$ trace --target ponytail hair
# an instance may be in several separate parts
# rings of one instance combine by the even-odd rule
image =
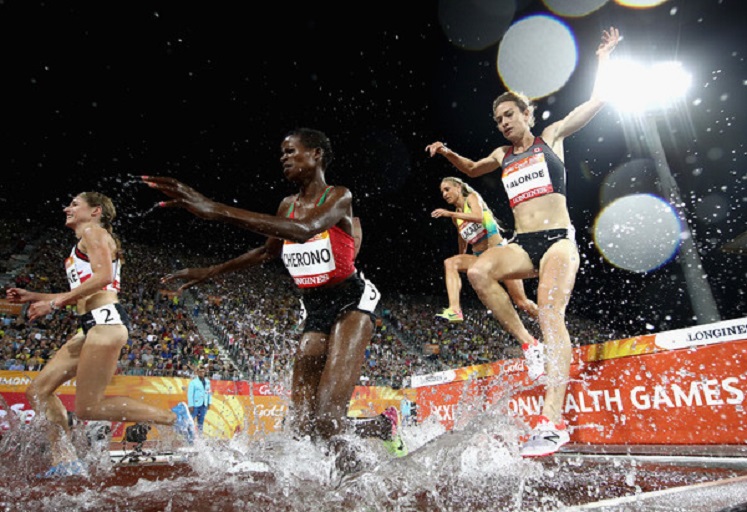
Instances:
[[[80,196],[90,207],[101,207],[100,225],[111,235],[115,242],[116,246],[116,251],[115,258],[123,262],[123,257],[121,243],[118,237],[113,233],[113,222],[116,217],[116,209],[111,199],[107,196],[99,192],[90,191],[81,193]]]
[[[475,194],[483,211],[489,211],[495,220],[500,232],[505,232],[505,229],[497,219],[479,192],[478,192],[468,184],[458,177],[444,177],[441,182],[445,181],[455,185],[461,187],[462,195],[465,199],[471,194]]]

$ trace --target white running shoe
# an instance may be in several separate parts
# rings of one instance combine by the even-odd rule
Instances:
[[[531,346],[524,344],[522,347],[524,354],[525,364],[530,381],[534,382],[545,374],[545,366],[544,345],[538,342]]]
[[[533,429],[529,439],[525,442],[520,451],[521,457],[538,457],[550,455],[555,453],[564,445],[570,441],[570,437],[565,422],[561,420],[561,424],[554,424],[546,416],[540,416],[538,420],[537,426]]]

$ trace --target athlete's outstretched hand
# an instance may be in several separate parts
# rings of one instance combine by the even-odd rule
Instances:
[[[601,57],[608,57],[612,52],[619,42],[620,40],[619,30],[614,27],[610,27],[609,31],[603,31],[602,40],[597,49],[596,54]]]
[[[33,321],[41,317],[48,315],[52,310],[51,305],[49,300],[38,300],[42,297],[39,293],[13,287],[6,290],[6,296],[7,300],[13,303],[30,303],[27,312],[27,316],[30,321]]]
[[[141,176],[142,180],[150,187],[159,190],[168,196],[172,198],[172,200],[160,202],[159,207],[179,207],[187,210],[197,216],[208,220],[212,220],[216,218],[215,210],[218,203],[208,198],[189,186],[173,178],[168,177],[146,176]]]
[[[425,151],[429,153],[431,158],[437,154],[443,154],[447,151],[444,143],[440,141],[436,141],[426,146]]]
[[[33,298],[32,293],[24,289],[18,288],[12,287],[14,288],[8,288],[6,292],[6,298],[9,302],[14,303],[23,303],[30,302],[35,299]]]
[[[177,280],[186,280],[187,282],[180,286],[180,288],[176,291],[181,292],[198,284],[210,278],[210,268],[205,268],[188,268],[182,269],[170,274],[168,274],[161,279],[161,283],[166,283]]]

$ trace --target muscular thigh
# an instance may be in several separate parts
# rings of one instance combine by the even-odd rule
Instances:
[[[565,239],[555,243],[544,255],[540,263],[540,275],[538,287],[538,299],[544,303],[566,303],[573,289],[580,261],[577,246],[573,241]]]
[[[78,374],[76,394],[76,408],[88,406],[92,403],[102,399],[106,388],[116,370],[116,364],[128,336],[128,329],[123,325],[97,325],[89,330],[86,335],[86,342],[82,351],[78,366]]]
[[[104,348],[113,351],[119,352],[126,342],[128,338],[128,329],[123,325],[97,325],[89,330],[86,336],[86,340],[84,349],[95,347],[98,349]]]
[[[69,339],[45,365],[39,375],[35,380],[36,387],[44,387],[53,390],[63,383],[76,375],[77,368],[79,361],[81,350],[86,339],[85,335],[80,330]]]
[[[75,359],[79,358],[83,346],[86,340],[85,334],[80,330],[79,330],[63,345],[62,349],[67,350],[68,357]]]
[[[509,244],[505,246],[493,247],[481,254],[473,264],[473,268],[484,271],[495,280],[530,278],[536,276],[536,272],[528,255],[521,247],[515,244]]]
[[[470,254],[462,254],[451,257],[446,261],[448,261],[455,265],[458,271],[465,272],[477,261],[477,256]]]
[[[354,357],[358,354],[364,354],[366,348],[370,342],[373,334],[373,320],[367,313],[355,310],[348,312],[341,317],[332,330],[329,341],[328,357],[340,358],[345,359],[349,357]]]
[[[326,355],[328,335],[320,332],[311,331],[304,333],[300,341],[298,349],[298,357],[320,357]]]

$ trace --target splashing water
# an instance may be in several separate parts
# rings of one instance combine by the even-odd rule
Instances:
[[[160,465],[112,464],[106,447],[91,447],[81,426],[74,427],[71,437],[81,457],[88,463],[90,476],[40,482],[35,476],[49,464],[40,420],[27,425],[13,424],[0,441],[0,453],[20,463],[0,467],[0,479],[13,483],[0,492],[0,508],[22,503],[24,510],[57,510],[64,506],[81,510],[194,510],[216,510],[245,508],[253,505],[282,510],[319,510],[319,504],[324,504],[323,510],[456,509],[466,501],[478,508],[504,496],[505,510],[516,509],[514,494],[520,481],[541,472],[540,465],[518,458],[515,440],[521,433],[510,420],[484,415],[463,429],[446,432],[434,418],[420,425],[403,427],[401,433],[412,454],[400,459],[392,458],[379,440],[350,437],[362,462],[360,471],[346,475],[336,469],[334,458],[308,439],[295,439],[285,433],[273,433],[259,440],[250,440],[244,432],[229,440],[197,438],[187,462]],[[17,472],[15,466],[28,467],[27,471]]]
[[[35,475],[48,467],[48,451],[41,417],[28,424],[10,419],[0,439],[0,510],[49,511],[64,509],[106,511],[216,510],[355,511],[408,511],[455,510],[548,511],[565,510],[570,503],[588,502],[624,494],[639,496],[645,486],[668,477],[672,486],[712,479],[703,468],[693,468],[669,476],[656,467],[650,469],[630,460],[617,460],[612,464],[592,464],[581,458],[522,459],[518,454],[521,436],[527,432],[519,420],[505,413],[507,403],[484,405],[479,416],[466,406],[454,429],[446,431],[433,414],[419,425],[404,425],[400,432],[411,453],[406,457],[392,458],[379,440],[351,438],[362,464],[358,472],[344,474],[337,470],[333,456],[307,438],[297,439],[282,431],[257,439],[242,431],[229,440],[198,438],[192,447],[175,450],[185,456],[178,460],[160,464],[112,463],[108,446],[89,442],[83,425],[75,426],[70,439],[89,467],[89,476],[40,481]],[[166,437],[155,450],[174,449]]]

